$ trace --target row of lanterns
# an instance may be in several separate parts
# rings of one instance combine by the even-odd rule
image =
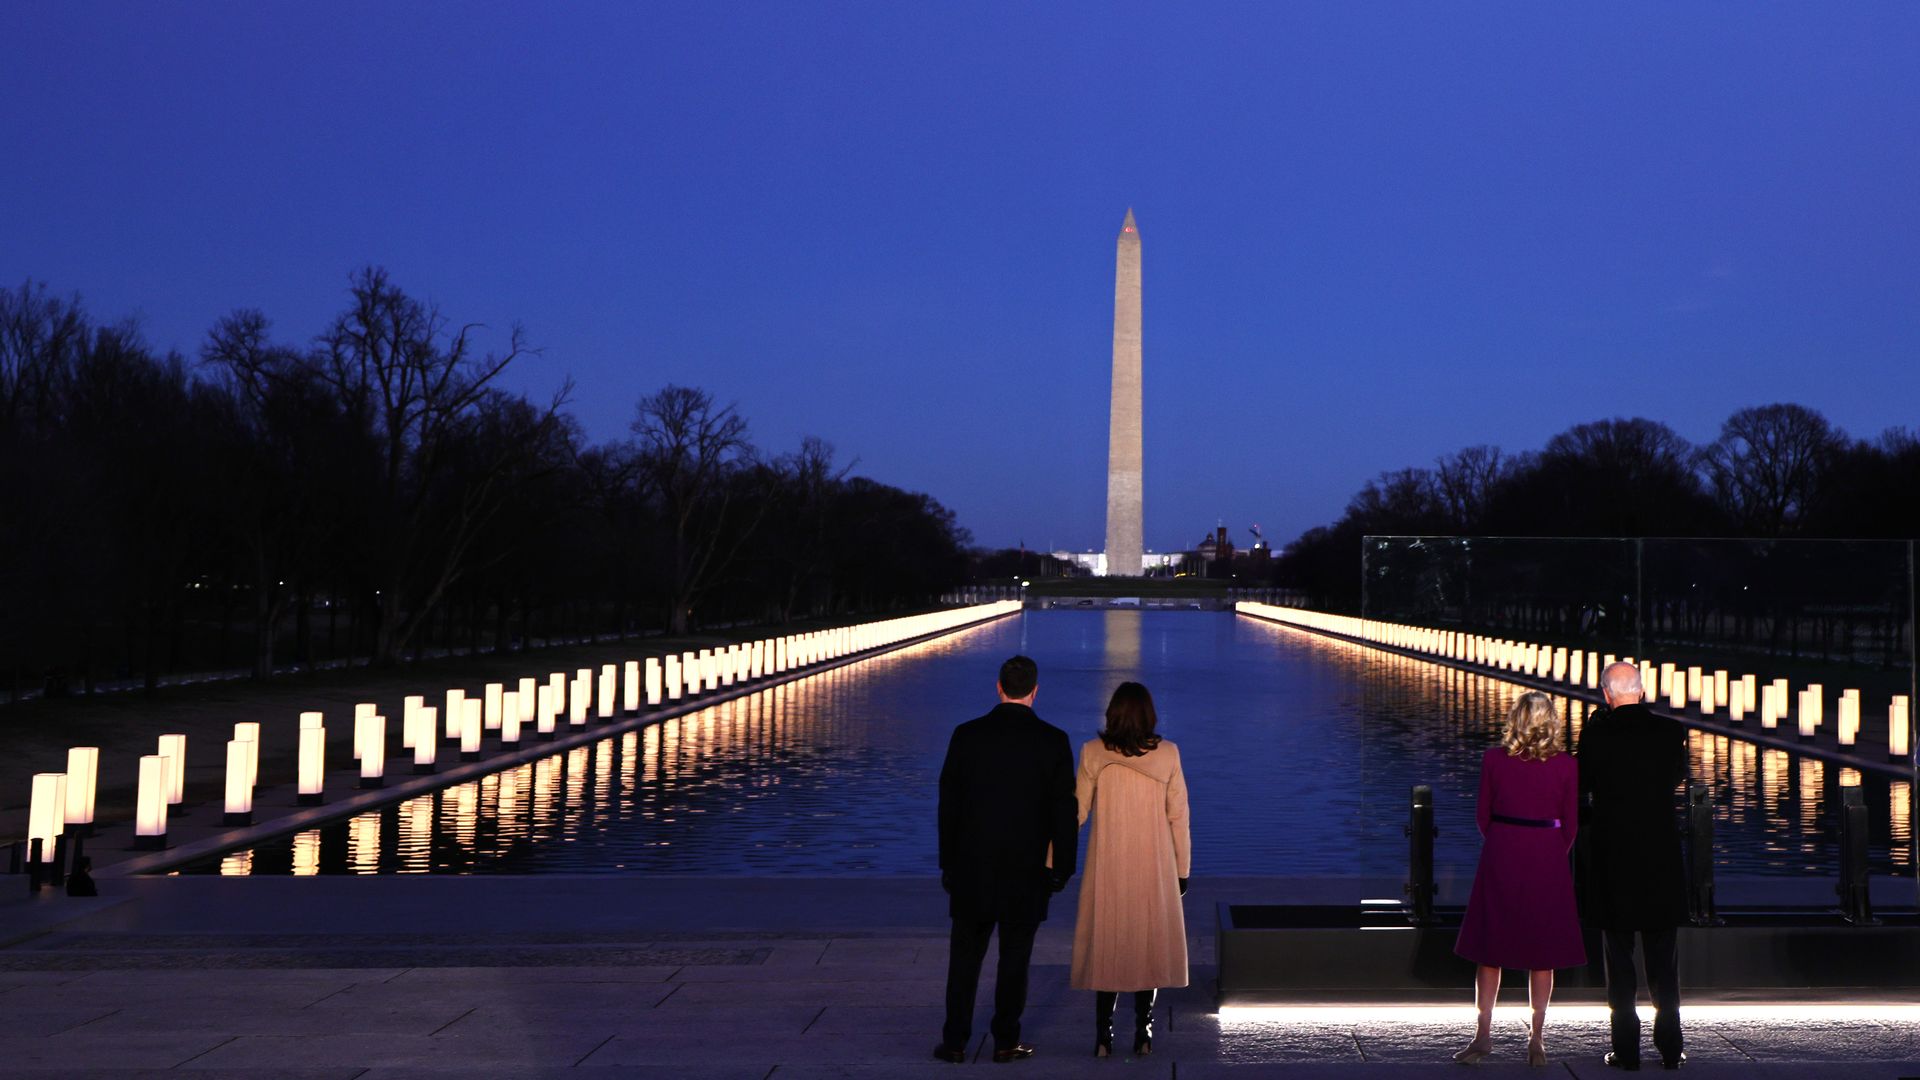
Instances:
[[[442,743],[456,748],[462,762],[481,759],[488,735],[502,748],[516,747],[527,737],[555,739],[563,724],[570,733],[586,730],[590,719],[607,720],[663,707],[751,681],[788,674],[823,663],[999,617],[1022,608],[1016,599],[624,662],[502,683],[488,683],[477,697],[458,687],[446,690],[442,706],[428,705],[425,694],[405,697],[399,734],[415,775],[435,772]],[[70,748],[66,772],[34,774],[29,805],[28,845],[47,860],[62,834],[92,834],[99,754],[97,747]],[[165,848],[169,810],[183,801],[187,739],[183,734],[160,735],[156,752],[139,758],[135,810],[135,847]],[[223,823],[232,826],[251,824],[259,769],[260,723],[242,722],[227,745]],[[388,721],[371,702],[354,705],[352,749],[360,788],[383,787],[387,768]],[[326,731],[323,712],[301,712],[297,734],[297,803],[311,806],[325,801]]]
[[[1272,621],[1575,686],[1598,689],[1601,672],[1619,659],[1635,664],[1634,658],[1566,648],[1241,600],[1235,611]],[[1724,670],[1638,660],[1648,701],[1663,701],[1674,710],[1695,709],[1704,717],[1725,712],[1730,722],[1741,725],[1753,713],[1763,729],[1775,730],[1784,722],[1795,721],[1800,740],[1813,741],[1825,722],[1826,691],[1822,683],[1810,683],[1796,692],[1785,677],[1761,684],[1753,673],[1735,676]],[[1888,758],[1903,761],[1910,755],[1910,698],[1906,695],[1893,695],[1888,707]],[[1839,693],[1833,731],[1840,747],[1855,747],[1860,728],[1861,691],[1846,688]]]

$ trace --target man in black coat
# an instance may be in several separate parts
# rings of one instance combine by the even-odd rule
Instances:
[[[1040,719],[1031,708],[1037,689],[1037,665],[1028,657],[1016,656],[1003,663],[998,678],[999,704],[988,714],[960,725],[953,733],[940,776],[938,818],[941,883],[949,894],[952,929],[943,1039],[933,1052],[941,1061],[964,1062],[971,1037],[975,994],[989,937],[999,927],[999,963],[991,1028],[996,1063],[1032,1057],[1033,1047],[1020,1043],[1020,1019],[1026,999],[1029,960],[1038,924],[1046,919],[1050,895],[1064,888],[1076,865],[1078,830],[1074,762],[1066,733]]]
[[[1583,831],[1591,842],[1587,921],[1603,931],[1612,1047],[1605,1063],[1625,1069],[1639,1069],[1640,1023],[1636,1010],[1637,984],[1633,952],[1636,932],[1640,936],[1648,986],[1656,1011],[1653,1041],[1668,1069],[1684,1064],[1677,962],[1677,927],[1688,919],[1684,865],[1675,807],[1675,791],[1688,777],[1687,737],[1680,723],[1654,715],[1642,702],[1644,691],[1638,667],[1624,662],[1610,665],[1602,675],[1602,693],[1608,708],[1592,715],[1583,727],[1578,751],[1579,783],[1590,813]]]

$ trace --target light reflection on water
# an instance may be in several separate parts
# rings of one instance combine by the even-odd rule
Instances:
[[[1123,679],[1143,680],[1154,691],[1165,733],[1180,743],[1191,790],[1196,868],[1207,874],[1399,874],[1405,868],[1407,792],[1414,782],[1435,787],[1438,865],[1469,873],[1479,848],[1473,813],[1479,758],[1520,687],[1490,678],[1233,616],[1170,612],[1034,612],[752,694],[195,867],[207,873],[516,873],[933,874],[935,779],[952,725],[988,709],[998,662],[1017,650],[1036,657],[1041,669],[1040,713],[1080,742],[1097,731],[1106,696]],[[1692,734],[1693,774],[1715,784],[1718,864],[1726,874],[1832,876],[1842,769],[1713,734]],[[1908,783],[1870,775],[1859,779],[1871,811],[1875,872],[1913,872]],[[1563,697],[1556,701],[1575,740],[1587,706]]]

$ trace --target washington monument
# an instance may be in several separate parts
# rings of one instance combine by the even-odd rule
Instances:
[[[1105,552],[1106,573],[1111,576],[1141,576],[1143,567],[1142,382],[1141,291],[1141,243],[1133,213],[1129,207],[1117,241],[1110,418],[1109,470]]]

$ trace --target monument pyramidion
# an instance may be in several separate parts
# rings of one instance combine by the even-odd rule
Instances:
[[[1141,576],[1143,569],[1143,505],[1142,432],[1141,241],[1132,208],[1128,208],[1117,242],[1113,336],[1105,568],[1109,576]]]

